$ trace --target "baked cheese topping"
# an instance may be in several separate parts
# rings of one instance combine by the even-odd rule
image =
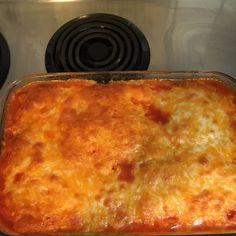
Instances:
[[[0,222],[5,231],[19,234],[81,232],[176,232],[227,231],[236,230],[236,93],[222,82],[203,78],[196,80],[146,80],[111,82],[105,85],[92,81],[80,80],[33,82],[13,92],[8,102],[0,160]]]

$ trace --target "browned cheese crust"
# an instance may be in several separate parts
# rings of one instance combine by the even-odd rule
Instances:
[[[20,234],[80,232],[180,232],[223,231],[236,230],[236,93],[221,82],[202,78],[198,80],[147,80],[114,82],[104,85],[93,81],[81,80],[34,82],[18,89],[10,95],[6,112],[4,131],[0,161],[0,222],[6,230]]]

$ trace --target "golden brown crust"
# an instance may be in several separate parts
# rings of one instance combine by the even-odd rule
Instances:
[[[201,79],[188,81],[180,80],[146,80],[122,82],[111,82],[105,86],[92,81],[80,80],[35,82],[20,88],[11,94],[8,104],[4,129],[4,137],[0,159],[0,221],[3,229],[17,234],[89,232],[170,232],[236,231],[236,93],[220,81]]]

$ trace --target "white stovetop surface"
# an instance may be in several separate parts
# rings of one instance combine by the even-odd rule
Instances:
[[[0,1],[0,30],[8,42],[11,53],[11,65],[7,81],[2,91],[14,80],[16,80],[27,74],[46,72],[44,62],[45,49],[50,38],[55,31],[66,22],[76,17],[90,13],[109,13],[119,15],[130,20],[138,26],[145,34],[149,42],[151,50],[151,55],[150,70],[215,70],[224,72],[236,78],[236,1],[228,0],[134,0],[92,0],[64,1],[8,0]]]

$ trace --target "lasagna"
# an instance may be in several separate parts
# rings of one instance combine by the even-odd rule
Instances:
[[[5,114],[0,159],[0,227],[5,232],[18,235],[81,233],[153,233],[232,232],[236,232],[236,93],[232,88],[218,80],[204,78],[188,80],[138,80],[110,82],[106,84],[100,84],[90,80],[44,81],[32,82],[11,92],[8,100]]]

